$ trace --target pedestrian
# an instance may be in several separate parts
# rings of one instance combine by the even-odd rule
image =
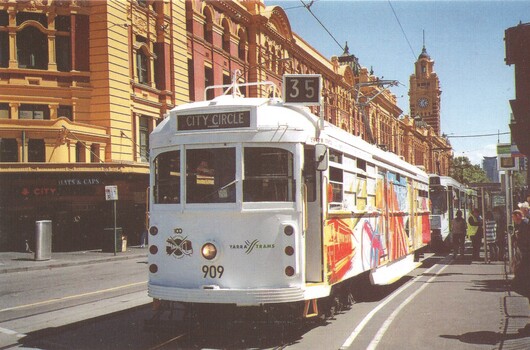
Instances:
[[[496,236],[497,224],[493,215],[493,211],[487,211],[485,219],[485,238],[487,246],[487,254],[486,254],[488,262],[492,261],[496,261],[498,257],[498,248],[496,242]]]
[[[472,249],[473,253],[472,255],[472,259],[477,260],[480,258],[480,251],[482,240],[483,233],[482,224],[483,224],[478,207],[472,210],[468,220],[467,234],[472,243]]]
[[[456,217],[452,220],[451,225],[451,230],[453,241],[453,252],[455,260],[459,254],[461,258],[464,257],[464,253],[465,247],[464,248],[465,238],[467,227],[466,220],[462,216],[462,210],[457,210]]]
[[[523,203],[518,203],[518,206],[522,213],[524,218],[530,219],[530,207],[529,202],[521,202]]]
[[[512,216],[515,228],[513,239],[515,251],[513,268],[514,274],[514,278],[512,281],[512,289],[518,293],[528,298],[530,297],[530,224],[528,219],[526,218],[521,210],[514,210]]]

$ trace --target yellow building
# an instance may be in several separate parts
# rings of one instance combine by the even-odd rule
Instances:
[[[188,81],[185,33],[186,29],[185,4],[180,1],[99,1],[30,0],[0,2],[0,173],[0,250],[22,249],[27,239],[31,246],[36,220],[49,219],[53,220],[54,250],[97,247],[104,228],[113,225],[110,203],[105,203],[104,186],[118,185],[118,223],[132,244],[136,242],[145,224],[146,192],[148,181],[148,135],[169,109],[188,100]]]

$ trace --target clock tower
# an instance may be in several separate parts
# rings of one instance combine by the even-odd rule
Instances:
[[[440,121],[440,97],[441,93],[439,81],[437,74],[433,70],[434,62],[427,53],[424,45],[422,51],[415,63],[415,73],[410,76],[410,85],[409,95],[410,113],[413,118],[419,117],[430,126],[432,127],[437,135],[440,135],[441,128]]]

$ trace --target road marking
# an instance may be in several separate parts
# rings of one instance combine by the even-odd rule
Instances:
[[[80,294],[74,295],[48,300],[43,301],[30,304],[21,305],[4,309],[0,309],[0,313],[3,312],[22,309],[49,304],[60,302],[67,300],[74,299],[94,295],[110,292],[122,289],[147,283],[147,281],[141,281],[143,282],[138,282],[120,286],[91,292]]]
[[[436,278],[438,274],[442,273],[449,265],[445,265],[433,276],[428,280],[419,288],[407,298],[404,302],[400,303],[399,307],[395,309],[391,315],[387,319],[383,324],[369,345],[368,344],[367,350],[375,350],[381,340],[385,334],[389,327],[401,310],[432,282]]]
[[[26,336],[26,334],[19,333],[13,330],[8,329],[0,327],[0,333],[7,335],[17,336],[15,337],[20,338],[22,338]]]
[[[9,335],[14,335],[18,334],[18,332],[8,329],[0,327],[0,333],[6,334]]]
[[[401,287],[388,298],[380,304],[369,313],[365,317],[357,326],[343,344],[338,350],[343,350],[349,348],[353,342],[360,333],[377,312],[381,309],[387,304],[415,283],[417,279],[421,278],[423,274],[427,274],[438,265],[434,265],[427,270],[421,275],[413,279]]]

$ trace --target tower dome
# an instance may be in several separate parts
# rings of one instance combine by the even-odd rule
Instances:
[[[426,50],[425,46],[424,45],[421,53],[418,58],[418,60],[423,59],[421,58],[425,58],[429,60],[430,60],[430,57]]]

